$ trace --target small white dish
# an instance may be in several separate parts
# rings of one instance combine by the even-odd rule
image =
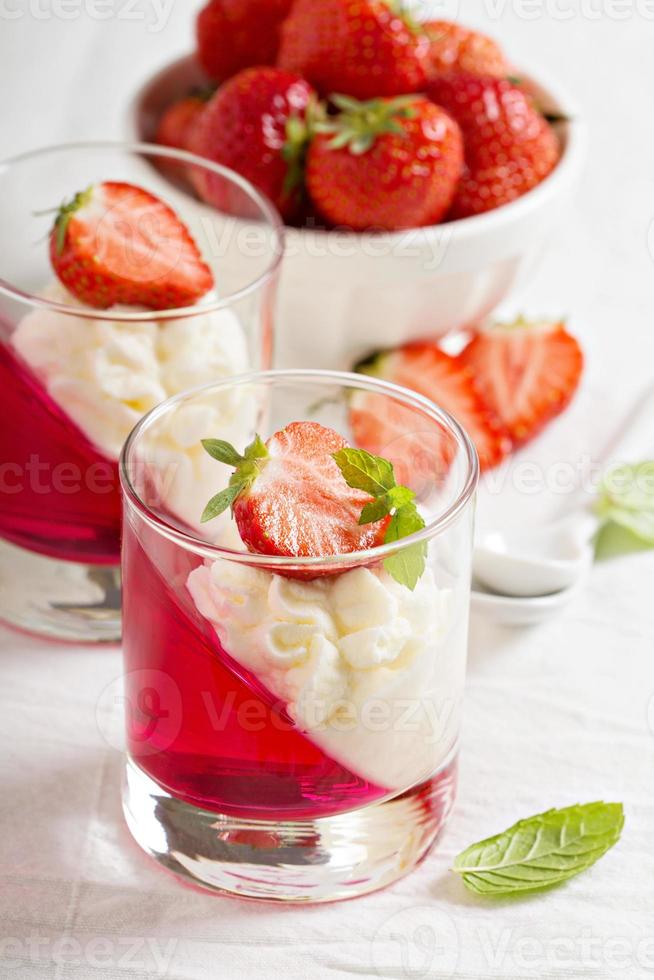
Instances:
[[[474,549],[473,570],[477,579],[495,593],[515,597],[535,597],[548,595],[568,588],[587,572],[593,562],[594,552],[592,540],[597,528],[597,519],[589,514],[580,513],[569,516],[562,521],[506,533],[498,531],[485,535]]]
[[[498,625],[515,626],[525,626],[536,625],[557,616],[582,590],[587,576],[583,575],[570,587],[548,595],[521,597],[499,595],[485,591],[480,582],[474,581],[471,596],[471,611]]]
[[[357,234],[348,231],[286,228],[286,252],[279,292],[277,362],[285,367],[349,368],[370,351],[469,326],[483,319],[530,275],[549,241],[556,241],[556,230],[581,170],[585,154],[586,130],[571,99],[554,84],[536,82],[529,74],[521,73],[546,108],[565,118],[557,125],[563,148],[561,160],[551,175],[532,191],[508,205],[483,215],[434,226],[397,233]],[[127,109],[126,124],[129,137],[151,142],[164,107],[204,81],[192,55],[168,65],[144,83]]]

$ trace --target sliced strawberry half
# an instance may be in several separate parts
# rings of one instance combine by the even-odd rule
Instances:
[[[473,371],[478,389],[506,427],[517,446],[534,437],[548,422],[561,413],[570,402],[579,383],[583,368],[583,354],[577,340],[569,334],[561,322],[531,322],[521,318],[511,324],[498,324],[476,336],[460,355],[462,363]]]
[[[511,449],[507,432],[483,400],[475,386],[471,370],[457,358],[449,355],[431,342],[419,342],[391,351],[382,353],[358,366],[359,371],[393,382],[422,394],[455,417],[472,439],[479,455],[481,468],[488,469],[500,463]],[[382,395],[356,395],[351,406],[351,423],[357,443],[368,451],[391,460],[402,483],[414,489],[427,480],[437,479],[446,473],[456,451],[454,440],[447,430],[427,422],[416,431],[416,413]]]
[[[98,308],[107,308],[116,304],[138,305],[157,310],[190,306],[205,294],[215,285],[212,273],[187,229],[170,207],[149,192],[131,184],[105,181],[75,195],[72,201],[60,208],[50,236],[50,255],[53,269],[66,288],[83,302]]]
[[[211,440],[204,441],[205,448],[215,458],[235,467],[229,487],[214,497],[205,510],[203,520],[210,520],[230,505],[242,539],[249,551],[260,554],[290,557],[322,557],[368,549],[382,544],[389,518],[361,526],[358,522],[364,506],[374,499],[366,493],[349,487],[332,455],[348,445],[345,439],[333,430],[313,422],[294,422],[275,434],[265,444],[257,438],[242,455],[227,444]]]

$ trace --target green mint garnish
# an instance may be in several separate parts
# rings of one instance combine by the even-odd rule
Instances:
[[[415,494],[410,489],[396,484],[393,466],[388,460],[371,454],[362,449],[344,448],[332,455],[349,487],[363,491],[376,498],[364,506],[359,521],[360,525],[376,522],[391,514],[391,519],[385,534],[384,543],[392,543],[423,529],[426,525],[415,504]],[[419,542],[403,549],[384,559],[384,567],[395,580],[413,591],[424,570],[427,550],[426,542]]]
[[[654,548],[654,461],[646,461],[635,464],[619,466],[610,471],[604,478],[594,509],[601,521],[603,529],[613,524],[627,531],[643,545]]]
[[[228,442],[216,439],[208,439],[202,440],[203,447],[212,458],[235,468],[227,487],[211,498],[205,508],[200,521],[204,523],[213,519],[233,505],[240,493],[251,486],[262,469],[262,461],[268,457],[268,451],[262,439],[257,435],[242,455]]]
[[[485,897],[494,898],[542,890],[565,881],[590,867],[619,840],[624,823],[623,806],[618,803],[595,802],[549,811],[520,821],[502,833],[472,845],[456,857],[453,870],[461,875],[468,889]]]

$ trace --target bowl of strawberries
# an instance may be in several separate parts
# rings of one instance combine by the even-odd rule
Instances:
[[[373,349],[391,347],[473,326],[485,318],[532,271],[561,218],[584,161],[584,128],[565,93],[512,66],[496,41],[449,21],[420,22],[393,0],[210,0],[197,16],[197,52],[166,67],[140,89],[129,111],[132,137],[184,148],[239,172],[275,204],[286,225],[286,258],[280,285],[278,360],[286,366],[350,367]],[[187,190],[222,211],[231,207],[210,183],[186,174]]]

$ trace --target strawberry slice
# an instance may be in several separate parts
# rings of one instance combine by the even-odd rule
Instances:
[[[416,342],[390,352],[384,352],[359,365],[357,370],[401,385],[422,394],[455,417],[468,433],[476,446],[482,470],[498,465],[511,449],[507,432],[482,399],[475,386],[471,370],[458,359],[447,354],[432,342]],[[357,443],[370,452],[384,456],[392,461],[402,483],[415,488],[417,484],[446,473],[456,451],[453,439],[445,429],[438,431],[434,424],[426,422],[424,431],[416,432],[415,413],[381,395],[356,395],[351,407],[351,422]]]
[[[127,183],[103,182],[75,195],[72,201],[60,208],[50,236],[50,255],[53,269],[66,288],[84,303],[99,308],[107,308],[116,304],[144,306],[156,310],[183,307],[193,304],[213,287],[214,279],[189,232],[171,208],[148,191]]]
[[[321,557],[372,548],[383,543],[388,517],[374,523],[359,525],[363,507],[374,499],[368,493],[349,487],[332,455],[348,445],[345,439],[333,430],[313,422],[294,422],[272,436],[265,444],[257,437],[241,456],[232,446],[219,440],[204,440],[204,448],[215,458],[235,468],[228,488],[211,499],[203,515],[203,521],[210,520],[231,506],[240,535],[248,550],[259,554],[292,557]]]
[[[535,436],[548,422],[561,413],[570,402],[579,383],[583,367],[583,354],[579,345],[560,322],[530,322],[521,318],[511,324],[499,324],[477,335],[460,355],[461,361],[473,371],[478,389],[506,427],[516,445],[523,444]]]

